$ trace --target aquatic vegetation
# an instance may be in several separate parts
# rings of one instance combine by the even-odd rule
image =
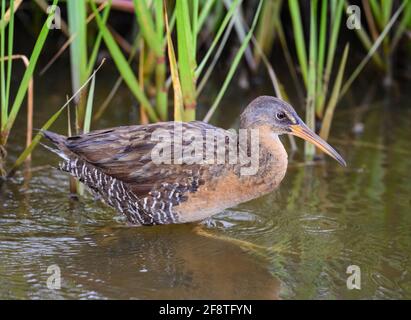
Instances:
[[[42,74],[68,49],[70,55],[72,92],[80,92],[74,97],[76,115],[74,132],[84,132],[90,129],[92,122],[102,117],[123,81],[138,102],[141,123],[172,120],[190,121],[198,118],[197,109],[198,103],[217,66],[222,65],[224,58],[228,57],[229,61],[227,69],[205,117],[205,121],[212,120],[229,86],[239,69],[250,69],[254,75],[259,75],[262,61],[267,69],[274,86],[276,95],[288,101],[297,91],[298,102],[306,109],[305,120],[311,129],[317,128],[322,138],[328,138],[337,104],[370,61],[387,72],[391,76],[392,64],[389,59],[407,35],[411,24],[411,1],[362,1],[361,8],[367,28],[354,29],[361,44],[368,51],[356,68],[348,76],[346,70],[351,63],[351,52],[362,52],[356,43],[344,43],[341,39],[343,34],[348,32],[344,20],[349,13],[346,8],[351,4],[348,0],[314,1],[271,0],[257,1],[227,0],[222,1],[208,0],[178,1],[150,0],[108,1],[91,0],[65,2],[60,4],[64,10],[61,33],[68,39],[44,68]],[[49,31],[46,24],[54,18],[52,11],[42,26],[30,58],[14,53],[13,43],[15,23],[14,13],[23,2],[1,0],[0,80],[1,104],[1,155],[0,169],[5,176],[4,161],[8,136],[26,95],[29,111],[26,148],[32,141],[33,96],[32,83],[36,64],[44,45]],[[119,77],[103,104],[93,106],[94,77],[90,88],[84,85],[90,78],[103,47],[107,49],[117,69]],[[127,37],[112,28],[113,11],[118,11],[133,17],[133,33]],[[13,59],[26,59],[27,68],[20,83],[15,97],[10,97]],[[277,45],[281,47],[288,69],[288,75],[273,72],[277,67],[273,49]],[[308,159],[313,157],[316,149],[307,144],[304,151]],[[43,0],[34,1],[45,12],[49,3]],[[294,88],[285,87],[286,77],[292,77]]]
[[[59,299],[95,298],[252,299],[260,298],[335,299],[403,299],[411,297],[411,283],[409,262],[411,217],[409,213],[411,188],[410,153],[411,116],[409,86],[411,66],[411,0],[111,0],[33,0],[0,0],[0,246],[2,262],[0,266],[0,298]],[[262,198],[225,211],[202,224],[166,228],[165,232],[152,228],[141,230],[119,227],[120,217],[87,194],[79,202],[68,199],[67,175],[50,168],[58,161],[48,151],[37,147],[42,140],[41,128],[69,136],[102,128],[162,121],[203,119],[223,128],[236,127],[241,108],[258,95],[274,95],[291,103],[309,126],[332,145],[336,145],[349,165],[345,169],[313,160],[316,151],[310,146],[305,147],[305,159],[293,151],[293,141],[282,140],[288,152],[289,166],[281,188]],[[61,290],[46,290],[48,266],[60,265],[64,281]],[[362,271],[362,290],[348,290],[346,269],[355,263]],[[56,3],[61,11],[61,29],[48,30],[47,23],[56,17],[47,8]],[[360,8],[361,28],[349,28],[348,24],[354,17],[351,4]],[[82,195],[82,187],[73,180],[69,192]],[[149,172],[155,182],[165,175]],[[208,202],[222,203],[218,198],[210,197]],[[264,181],[276,181],[265,175]]]
[[[0,60],[1,106],[0,137],[0,148],[2,149],[0,159],[0,173],[3,177],[6,171],[4,167],[6,152],[6,146],[9,135],[18,114],[20,110],[25,96],[27,92],[39,57],[47,37],[49,30],[48,26],[53,18],[53,11],[50,12],[39,34],[28,62],[28,64],[20,83],[15,98],[9,109],[12,71],[13,43],[15,2],[11,0],[9,8],[6,15],[6,1],[2,0],[0,27],[0,41],[1,45],[0,52]],[[6,33],[6,29],[8,29],[8,37],[7,56],[5,51]],[[58,0],[54,0],[53,5],[57,4]],[[7,73],[5,68],[7,58]]]
[[[387,26],[392,18],[399,9],[395,10],[395,2],[391,0],[371,0],[367,1],[362,1],[363,9],[366,23],[368,28],[356,28],[355,31],[361,43],[366,50],[369,51]],[[386,35],[384,38],[382,48],[373,54],[372,59],[375,65],[385,71],[387,75],[387,79],[391,81],[392,75],[392,67],[391,62],[392,56],[400,41],[404,36],[404,34],[411,23],[411,2],[407,0],[398,3],[398,8],[403,8],[401,16],[399,19],[398,25],[395,31]],[[351,3],[347,0],[344,6],[348,7]]]
[[[288,1],[290,15],[292,22],[295,46],[299,67],[301,71],[302,81],[306,90],[306,123],[312,129],[316,129],[316,120],[320,120],[321,127],[320,134],[322,138],[327,139],[329,134],[335,108],[338,102],[346,92],[371,58],[378,59],[378,49],[381,43],[386,41],[388,33],[398,18],[406,3],[405,1],[390,19],[388,13],[382,25],[384,28],[378,37],[369,42],[368,51],[366,55],[345,82],[343,78],[348,60],[349,44],[345,44],[342,56],[337,66],[337,73],[333,69],[337,50],[339,34],[344,25],[342,22],[345,0],[323,1],[314,0],[309,3],[309,28],[308,51],[306,44],[305,31],[303,27],[302,12],[298,1]],[[311,160],[315,152],[314,146],[305,143],[305,156]],[[335,74],[333,87],[331,88],[332,74]],[[407,13],[403,16],[407,19]],[[361,28],[356,30],[363,32]],[[283,47],[286,51],[289,47]]]
[[[166,81],[166,61],[171,58],[166,53],[167,36],[164,24],[164,13],[171,16],[169,29],[171,40],[175,25],[171,23],[175,18],[176,47],[177,51],[176,60],[178,71],[171,80],[179,79],[183,104],[183,109],[179,106],[173,107],[182,110],[181,118],[186,121],[194,120],[199,90],[196,83],[201,80],[207,64],[218,44],[220,39],[238,13],[239,8],[242,1],[238,0],[230,2],[227,11],[218,27],[209,47],[201,60],[197,64],[198,48],[198,40],[201,34],[201,28],[207,27],[204,23],[206,18],[213,6],[213,2],[202,2],[201,7],[199,0],[191,2],[177,1],[174,6],[164,6],[161,0],[152,1],[152,9],[146,1],[134,1],[136,21],[142,36],[142,56],[145,61],[141,63],[146,73],[154,73],[156,103],[153,107],[146,92],[141,88],[150,88],[150,76],[145,75],[143,85],[131,69],[129,62],[125,58],[109,30],[97,13],[96,6],[92,1],[90,4],[96,16],[96,21],[112,57],[115,62],[120,73],[136,98],[140,102],[151,121],[165,120],[169,119]],[[233,77],[237,66],[250,40],[254,28],[251,28],[245,40],[235,56],[232,71],[228,73],[220,93],[215,100],[212,110],[216,108],[230,81]],[[262,3],[261,1],[254,16],[257,21]],[[148,60],[155,58],[155,67],[148,65]],[[174,111],[174,115],[179,113]]]

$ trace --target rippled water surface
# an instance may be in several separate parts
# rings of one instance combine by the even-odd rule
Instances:
[[[33,170],[30,181],[24,180],[21,172],[0,188],[0,298],[121,298],[125,299],[166,298],[253,298],[259,299],[296,298],[346,299],[351,298],[411,298],[411,109],[404,98],[374,98],[374,102],[358,109],[342,104],[337,114],[330,142],[343,154],[349,165],[346,169],[331,160],[303,166],[300,155],[290,156],[289,170],[279,190],[256,200],[225,211],[204,223],[144,228],[126,227],[114,211],[88,197],[79,201],[69,200],[67,176],[46,165],[56,163],[58,159],[39,148],[33,156]],[[110,114],[95,127],[107,127],[131,122],[134,115],[129,97],[118,96],[115,103],[124,105],[123,111]],[[65,90],[51,97],[44,88],[38,102],[44,112],[36,121],[39,127],[50,113],[51,106],[57,107],[65,96]],[[49,290],[46,285],[48,276],[47,268],[52,265],[59,265],[63,284],[60,290]],[[361,268],[361,290],[348,290],[346,270],[352,264]],[[24,134],[16,130],[11,140],[10,161],[18,154]],[[237,114],[241,106],[252,97],[237,99],[233,95],[226,100],[227,110],[234,105],[232,113]],[[224,126],[235,126],[234,116],[219,123]],[[65,132],[65,119],[52,129]],[[351,128],[364,126],[364,133],[355,135]]]

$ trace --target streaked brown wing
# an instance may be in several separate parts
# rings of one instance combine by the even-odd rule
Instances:
[[[90,163],[99,168],[106,174],[116,178],[128,184],[133,192],[141,198],[154,190],[160,191],[169,186],[180,186],[181,190],[194,192],[205,181],[209,175],[217,175],[228,168],[223,165],[201,165],[196,163],[192,164],[175,164],[174,152],[170,155],[172,160],[172,164],[157,164],[152,161],[151,152],[158,142],[152,140],[152,135],[155,130],[160,129],[168,131],[173,138],[174,133],[174,122],[169,122],[140,126],[127,126],[104,130],[95,131],[87,134],[68,138],[66,144],[68,149]],[[182,124],[183,136],[191,130],[196,130],[205,134],[206,129],[218,130],[219,134],[224,134],[222,130],[200,121],[196,121]],[[205,142],[200,142],[202,148]],[[184,192],[180,192],[182,197]]]

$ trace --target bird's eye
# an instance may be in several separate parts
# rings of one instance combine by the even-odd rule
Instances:
[[[278,112],[277,114],[276,112],[276,117],[278,120],[282,120],[286,118],[286,116],[284,112]]]

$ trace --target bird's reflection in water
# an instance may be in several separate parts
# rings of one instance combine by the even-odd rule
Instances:
[[[82,245],[79,254],[66,258],[62,264],[66,264],[70,271],[67,275],[62,269],[62,275],[67,285],[80,288],[83,295],[87,292],[98,292],[101,297],[121,299],[234,299],[278,299],[279,282],[265,269],[259,263],[258,259],[249,255],[237,246],[224,241],[201,236],[196,233],[194,225],[182,225],[145,228],[122,228],[102,229],[100,233],[84,239],[89,245]]]

